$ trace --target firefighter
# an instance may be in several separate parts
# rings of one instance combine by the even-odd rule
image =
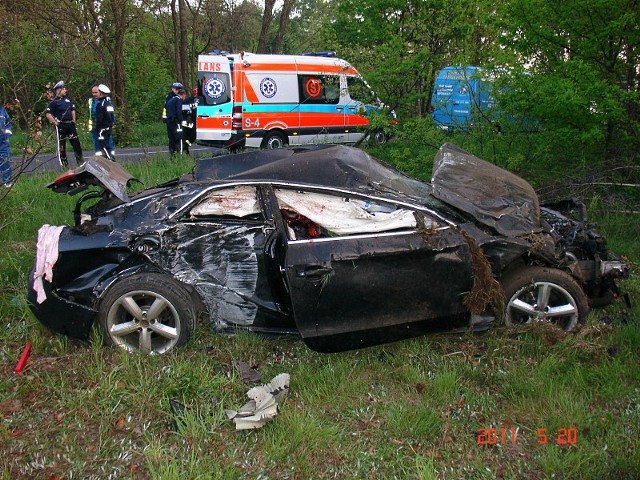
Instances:
[[[11,119],[3,104],[0,103],[0,173],[3,186],[9,189],[13,184],[13,177],[11,161],[10,140],[12,133],[12,128]]]
[[[186,91],[182,88],[177,90],[177,95],[169,100],[166,107],[167,117],[167,127],[169,143],[169,151],[171,155],[176,154],[181,154],[184,152],[183,141],[184,139],[182,126],[183,118],[182,107],[183,103],[186,98]]]
[[[74,104],[67,95],[67,88],[63,81],[59,81],[53,87],[55,97],[48,106],[45,111],[46,117],[50,123],[55,126],[58,139],[58,154],[61,165],[68,167],[66,151],[66,141],[68,140],[72,146],[74,151],[77,164],[80,165],[83,160],[83,154],[76,127],[76,112]]]
[[[197,108],[199,101],[197,95],[198,91],[197,88],[192,88],[191,95],[184,100],[182,108],[183,114],[183,126],[184,148],[184,153],[189,154],[189,149],[190,145],[194,144],[196,140],[196,122]]]
[[[98,134],[98,139],[100,146],[100,151],[104,154],[107,159],[114,160],[115,152],[112,145],[112,130],[114,123],[114,108],[109,95],[111,91],[108,86],[104,84],[98,85],[99,97],[96,104],[95,129]]]

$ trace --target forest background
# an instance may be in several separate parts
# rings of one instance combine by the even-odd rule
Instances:
[[[504,74],[496,92],[500,113],[509,117],[534,119],[535,132],[518,121],[504,121],[498,133],[494,117],[456,141],[475,153],[508,168],[545,171],[557,164],[583,171],[606,168],[635,165],[639,149],[640,81],[640,8],[637,0],[515,0],[492,2],[485,0],[242,0],[44,0],[37,2],[6,0],[0,4],[0,35],[4,49],[0,58],[0,98],[8,102],[15,124],[25,131],[38,127],[34,120],[48,104],[47,89],[61,78],[71,85],[70,95],[79,105],[90,96],[90,87],[98,81],[110,84],[118,114],[117,144],[127,146],[133,126],[159,122],[164,99],[172,81],[195,86],[197,55],[217,49],[233,52],[284,53],[331,50],[357,67],[381,98],[398,116],[396,156],[402,156],[422,145],[435,150],[446,136],[432,124],[429,114],[429,102],[436,73],[446,65],[475,65]]]

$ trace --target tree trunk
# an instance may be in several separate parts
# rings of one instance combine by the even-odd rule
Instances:
[[[111,3],[114,19],[115,33],[113,55],[113,62],[112,85],[116,104],[118,105],[118,123],[117,130],[118,143],[122,145],[128,144],[130,129],[130,120],[127,106],[126,91],[126,79],[124,63],[124,50],[125,34],[127,22],[127,0],[112,0]]]
[[[280,17],[279,27],[277,35],[275,40],[273,49],[273,53],[281,53],[282,44],[288,25],[291,11],[295,0],[284,0],[284,1]]]
[[[265,0],[265,4],[260,35],[258,43],[257,52],[255,53],[266,53],[266,47],[268,39],[269,30],[271,23],[273,19],[273,9],[275,4],[275,0]]]
[[[179,33],[178,31],[179,37],[180,59],[178,77],[179,80],[186,88],[189,82],[188,68],[187,39],[187,33],[188,29],[186,17],[186,11],[185,0],[179,0]]]
[[[177,81],[181,81],[180,79],[181,59],[180,40],[180,36],[179,32],[180,28],[178,7],[176,5],[178,0],[171,0],[171,14],[173,30],[173,38],[174,60],[176,79]]]

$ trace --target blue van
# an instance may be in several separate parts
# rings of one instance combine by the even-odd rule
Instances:
[[[486,76],[480,67],[468,66],[450,66],[442,69],[436,77],[431,103],[432,114],[434,122],[442,128],[448,130],[471,128],[477,123],[481,113],[485,112],[493,106],[494,100],[491,95],[491,77]]]

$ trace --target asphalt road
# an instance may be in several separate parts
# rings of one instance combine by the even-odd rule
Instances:
[[[56,152],[35,155],[22,158],[14,156],[13,161],[14,173],[33,174],[48,171],[62,171],[68,169],[61,166],[58,160]],[[155,147],[137,148],[130,148],[116,149],[116,161],[122,163],[133,163],[157,154],[161,154],[168,155],[168,146],[153,146]],[[190,154],[194,157],[204,157],[218,155],[226,150],[213,147],[208,147],[197,145],[190,146]],[[71,148],[67,145],[67,157],[69,161],[69,170],[76,167],[75,157]],[[84,152],[84,160],[90,158],[90,152]]]

